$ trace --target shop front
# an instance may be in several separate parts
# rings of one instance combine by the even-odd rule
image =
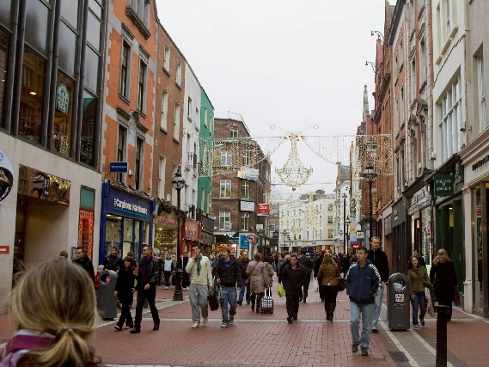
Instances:
[[[155,237],[154,244],[155,248],[159,250],[160,254],[164,255],[167,254],[176,256],[177,240],[177,228],[178,223],[177,216],[176,212],[172,211],[166,213],[162,213],[155,218]]]
[[[431,264],[432,256],[433,252],[432,245],[432,201],[429,186],[425,185],[413,194],[409,201],[408,214],[409,218],[411,246],[411,253],[417,252],[421,256],[422,256],[428,268]]]
[[[114,186],[109,183],[104,183],[102,189],[102,204],[100,234],[99,263],[102,263],[112,247],[117,247],[121,256],[126,256],[128,252],[132,252],[137,260],[141,256],[143,244],[147,244],[152,245],[153,204],[152,200],[144,196],[129,192],[119,187]]]
[[[202,228],[200,242],[201,246],[205,253],[209,254],[212,250],[212,246],[215,244],[215,240],[213,232],[214,226],[214,219],[206,215],[202,214],[198,216],[198,219],[201,223]]]

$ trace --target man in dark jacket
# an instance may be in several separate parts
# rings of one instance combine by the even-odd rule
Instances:
[[[228,247],[224,252],[218,263],[216,270],[217,279],[221,289],[221,300],[220,298],[222,313],[222,328],[233,326],[234,318],[236,313],[237,297],[236,286],[241,283],[241,269],[235,258],[231,258],[231,251]]]
[[[75,255],[75,260],[74,258],[73,262],[85,269],[94,283],[95,283],[95,274],[93,265],[92,261],[88,256],[85,249],[81,247],[77,247]]]
[[[346,276],[347,292],[349,296],[351,305],[351,321],[352,345],[352,352],[356,353],[360,344],[362,356],[368,356],[372,318],[375,306],[375,296],[377,292],[381,278],[379,273],[375,266],[368,261],[366,248],[361,248],[357,250],[357,262],[351,265]],[[363,325],[361,337],[359,332],[360,320],[361,315]]]
[[[155,331],[159,330],[160,322],[158,311],[155,304],[157,278],[159,269],[157,261],[153,256],[152,249],[148,246],[143,246],[143,256],[139,264],[137,271],[137,284],[136,288],[137,292],[137,300],[136,313],[134,325],[134,329],[131,330],[131,333],[140,333],[144,301],[147,300],[148,304],[150,308],[154,324],[153,330]]]
[[[244,298],[245,299],[246,299],[246,303],[249,304],[250,302],[250,295],[248,281],[248,276],[246,272],[249,263],[249,259],[247,253],[242,253],[238,261],[238,263],[240,267],[241,272],[240,285],[240,291],[238,301],[237,303],[241,306]],[[246,293],[246,297],[245,296]]]
[[[292,324],[295,319],[297,322],[300,299],[302,295],[301,293],[305,278],[305,272],[301,265],[300,265],[296,254],[292,254],[289,259],[290,264],[284,266],[282,270],[282,282],[286,292],[286,306],[288,315],[287,320],[289,324]]]
[[[379,238],[373,236],[372,241],[372,248],[368,254],[368,258],[369,262],[373,264],[377,269],[381,277],[381,281],[375,298],[375,308],[372,321],[372,332],[377,334],[378,330],[377,327],[378,321],[380,317],[383,299],[384,289],[384,284],[388,283],[389,273],[389,268],[387,255],[385,253],[381,248],[381,244]]]
[[[303,295],[302,300],[303,303],[306,303],[306,300],[308,296],[308,292],[310,284],[311,275],[313,271],[314,267],[314,264],[310,254],[306,253],[301,257],[300,262],[301,265],[304,271],[304,279],[302,295]]]
[[[122,265],[122,260],[118,255],[118,248],[114,246],[111,250],[111,254],[105,258],[104,265],[104,270],[111,270],[117,272],[118,272]]]
[[[454,300],[454,295],[456,292],[457,282],[457,278],[453,261],[450,259],[446,250],[442,248],[438,250],[437,255],[433,261],[433,264],[430,271],[430,280],[433,287],[433,303],[435,307],[441,309],[446,308],[446,313],[447,321],[451,321],[452,311],[452,304]]]

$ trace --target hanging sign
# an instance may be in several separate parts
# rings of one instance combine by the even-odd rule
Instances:
[[[70,98],[68,89],[65,84],[61,83],[57,86],[56,93],[56,110],[62,113],[68,113],[69,109],[69,106]]]
[[[435,196],[439,197],[448,196],[452,194],[453,192],[453,186],[454,180],[452,175],[450,174],[439,174],[434,177],[434,184]]]

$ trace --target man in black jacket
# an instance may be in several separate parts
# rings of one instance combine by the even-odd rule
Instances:
[[[377,327],[378,321],[380,317],[382,306],[384,290],[384,284],[388,282],[389,274],[389,268],[387,255],[385,253],[381,248],[381,244],[379,238],[373,236],[372,241],[372,248],[368,254],[368,259],[377,269],[380,275],[381,279],[375,299],[375,309],[373,314],[372,325],[372,332],[377,334],[378,330]]]
[[[134,327],[131,331],[131,333],[140,333],[143,307],[145,299],[146,299],[150,308],[154,324],[153,330],[155,331],[159,330],[160,322],[158,311],[155,304],[156,290],[156,286],[158,275],[158,264],[153,255],[152,249],[148,246],[143,246],[143,256],[139,264],[137,271],[137,284],[136,288],[137,292],[137,301],[135,322]]]
[[[302,289],[305,279],[305,272],[302,266],[300,265],[296,254],[292,254],[289,259],[290,264],[284,266],[282,270],[282,280],[286,293],[286,306],[288,315],[287,320],[289,324],[292,324],[294,320],[297,322],[299,306],[299,302],[301,297]]]
[[[105,258],[104,265],[104,270],[111,270],[117,272],[118,272],[122,265],[122,260],[118,255],[118,248],[114,245],[111,250],[111,254]]]
[[[314,267],[314,264],[310,254],[306,253],[302,257],[301,256],[300,263],[304,271],[304,279],[302,295],[302,302],[305,303],[308,296],[308,292],[310,284],[311,275],[313,271]]]
[[[231,258],[231,251],[228,247],[224,252],[222,257],[220,258],[216,269],[216,273],[220,287],[221,285],[221,300],[220,298],[222,313],[222,328],[233,326],[234,318],[236,313],[237,297],[236,286],[241,283],[241,269],[235,258]]]
[[[85,249],[81,247],[77,247],[75,255],[75,259],[72,261],[86,270],[93,282],[95,282],[95,274],[93,265],[92,261],[88,256]]]

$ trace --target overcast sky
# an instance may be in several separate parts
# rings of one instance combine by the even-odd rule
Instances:
[[[283,135],[285,131],[303,131],[307,135],[333,135],[354,134],[361,119],[363,85],[367,84],[371,95],[374,75],[371,68],[365,66],[365,61],[375,61],[375,38],[370,35],[370,29],[383,31],[384,0],[178,0],[157,0],[160,20],[186,57],[212,101],[218,117],[226,117],[229,111],[242,115],[251,132],[261,144],[272,147],[278,143],[278,139],[266,139],[262,137]],[[310,183],[329,182],[335,181],[336,167],[322,160],[302,146],[301,159],[315,170]],[[285,145],[272,155],[273,171],[285,163],[290,149]],[[322,187],[331,192],[333,186]],[[318,187],[306,186],[306,191]],[[280,191],[291,191],[279,186]],[[273,182],[279,182],[275,174]],[[311,128],[316,123],[319,129]]]

